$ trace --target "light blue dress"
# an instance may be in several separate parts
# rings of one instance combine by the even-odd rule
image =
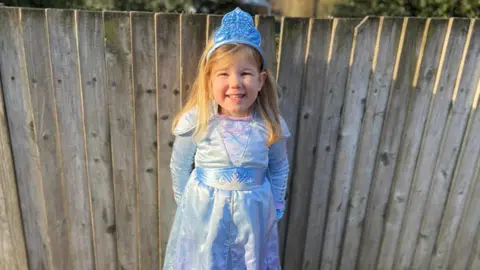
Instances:
[[[286,140],[290,135],[285,122],[281,118],[282,130],[282,139],[269,147],[265,144],[268,137],[267,129],[261,117],[254,113],[250,117],[241,119],[222,117],[215,112],[210,121],[206,133],[200,138],[192,137],[196,121],[196,111],[192,110],[181,117],[174,133],[176,138],[171,159],[171,169],[175,199],[178,207],[166,250],[164,269],[223,269],[247,269],[252,270],[281,269],[278,248],[277,222],[283,215],[285,191],[289,168],[286,147]]]

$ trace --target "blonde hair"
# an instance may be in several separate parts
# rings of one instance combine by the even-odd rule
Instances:
[[[261,71],[261,55],[253,48],[247,45],[241,44],[227,44],[217,48],[207,60],[207,52],[213,45],[213,40],[210,40],[200,59],[197,76],[195,80],[186,102],[180,111],[173,120],[172,130],[174,130],[181,116],[191,110],[196,108],[197,112],[196,126],[194,135],[200,134],[206,130],[208,123],[213,112],[211,104],[213,97],[210,85],[210,79],[212,66],[221,59],[223,60],[241,53],[245,53],[258,64],[259,71]],[[276,84],[269,70],[265,69],[267,75],[263,86],[254,104],[257,111],[263,120],[268,131],[268,138],[266,144],[270,145],[278,141],[281,136],[281,128],[276,88]]]

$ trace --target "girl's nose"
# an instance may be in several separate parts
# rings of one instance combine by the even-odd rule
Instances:
[[[230,81],[229,79],[229,84],[231,88],[239,88],[241,84],[241,77],[237,75],[232,75],[229,77]]]

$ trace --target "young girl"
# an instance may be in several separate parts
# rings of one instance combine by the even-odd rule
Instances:
[[[279,114],[275,84],[265,68],[265,61],[260,44],[261,38],[250,15],[238,8],[224,16],[221,26],[207,47],[200,61],[199,72],[186,105],[174,121],[173,132],[176,137],[171,158],[171,168],[174,193],[178,208],[167,246],[164,269],[186,269],[190,270],[205,269],[280,269],[278,250],[277,222],[283,215],[285,190],[289,169],[286,150],[286,139],[289,135],[288,128]]]

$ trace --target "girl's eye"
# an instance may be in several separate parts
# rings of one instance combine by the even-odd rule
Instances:
[[[242,72],[241,75],[244,76],[253,75],[249,72]]]
[[[226,76],[228,76],[228,74],[224,72],[220,72],[222,73],[218,73],[217,76],[221,77]]]

